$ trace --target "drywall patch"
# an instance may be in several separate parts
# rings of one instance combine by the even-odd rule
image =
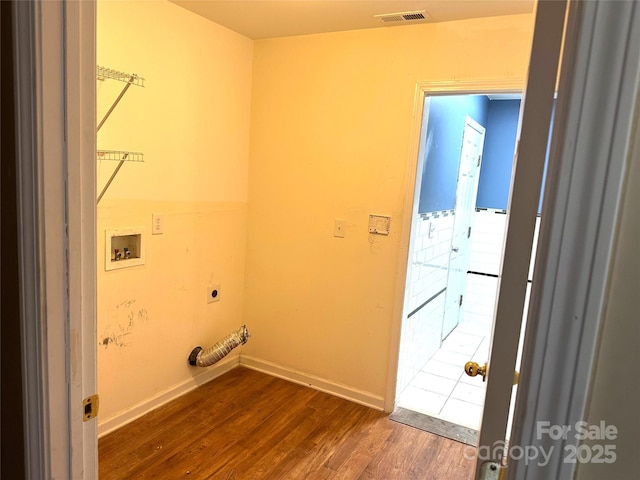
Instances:
[[[375,234],[369,234],[368,236],[368,240],[370,252],[371,254],[375,255],[379,253],[381,246],[377,239]]]

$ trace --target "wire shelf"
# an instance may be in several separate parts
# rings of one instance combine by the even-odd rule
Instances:
[[[138,86],[144,87],[144,78],[139,76],[136,74],[131,74],[100,66],[97,66],[97,71],[96,75],[98,80],[112,79],[126,83]]]
[[[134,152],[113,150],[97,150],[97,160],[123,161],[138,162],[144,162],[143,157],[144,157],[143,153],[138,152]]]

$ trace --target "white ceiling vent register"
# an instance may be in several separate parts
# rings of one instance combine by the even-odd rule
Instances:
[[[427,14],[425,10],[418,10],[416,11],[411,11],[394,13],[373,15],[374,17],[386,23],[397,22],[420,21],[424,21],[429,19],[429,15]]]

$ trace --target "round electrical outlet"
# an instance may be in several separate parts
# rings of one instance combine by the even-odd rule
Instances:
[[[207,303],[211,303],[216,302],[220,300],[220,285],[216,284],[217,285],[209,285],[207,289]]]

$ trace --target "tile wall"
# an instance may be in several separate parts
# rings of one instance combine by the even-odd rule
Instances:
[[[453,230],[454,219],[452,210],[419,215],[415,218],[413,232],[411,262],[409,266],[407,288],[405,303],[405,317],[402,327],[397,391],[402,392],[436,351],[440,347],[442,322],[445,303],[445,290],[447,281],[447,267]]]
[[[478,209],[475,214],[471,240],[471,254],[470,258],[469,271],[495,275],[499,273],[503,242],[507,216],[505,210],[498,210]]]
[[[471,248],[470,271],[489,275],[468,274],[464,306],[464,321],[433,351],[434,338],[413,338],[416,346],[423,342],[429,345],[429,358],[412,377],[398,398],[398,406],[475,429],[479,429],[486,385],[479,377],[472,378],[463,373],[463,366],[466,361],[473,360],[481,364],[488,360],[489,344],[498,285],[497,275],[499,271],[507,216],[503,210],[478,210],[475,215]],[[540,221],[539,216],[536,225],[531,265],[534,261]],[[528,287],[525,306],[523,314],[526,319],[530,287]],[[440,338],[439,332],[431,333],[424,329],[425,335],[431,334]],[[421,331],[413,325],[412,332]],[[531,267],[529,275],[531,280],[533,271]]]

